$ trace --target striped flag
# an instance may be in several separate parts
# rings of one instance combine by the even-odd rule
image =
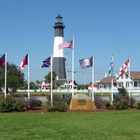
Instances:
[[[59,47],[59,49],[70,48],[72,49],[73,47],[73,41],[71,40],[66,42],[65,42],[61,44],[57,47]]]
[[[113,56],[112,56],[110,61],[110,65],[108,73],[110,74],[111,72],[113,76],[113,72],[114,62]]]
[[[120,69],[120,73],[122,74],[126,73],[129,66],[129,59],[127,59]]]
[[[128,58],[120,68],[120,70],[118,74],[116,74],[116,78],[119,78],[120,75],[125,74],[128,70],[129,64],[130,62]]]

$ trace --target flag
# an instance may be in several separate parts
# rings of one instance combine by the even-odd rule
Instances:
[[[73,48],[73,41],[71,40],[66,42],[65,42],[61,44],[57,47],[59,47],[59,49],[68,48]]]
[[[5,55],[4,53],[1,57],[0,55],[0,67],[2,67],[5,63]]]
[[[41,68],[45,67],[49,67],[51,64],[51,57],[49,57],[44,60],[42,65]]]
[[[22,61],[19,67],[18,68],[19,71],[23,70],[26,65],[28,65],[28,54],[27,54]]]
[[[110,61],[110,65],[108,73],[109,73],[110,75],[111,71],[113,76],[113,71],[114,63],[113,56],[112,56]]]
[[[129,63],[129,59],[127,59],[124,64],[120,67],[120,70],[118,74],[116,74],[116,79],[118,79],[120,75],[124,74],[128,71]]]
[[[80,65],[82,69],[85,68],[92,67],[93,63],[93,57],[91,55],[91,57],[79,60]]]
[[[122,74],[126,73],[129,66],[129,59],[127,59],[120,69],[120,74]]]

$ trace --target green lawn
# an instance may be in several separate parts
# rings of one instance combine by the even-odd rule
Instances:
[[[42,113],[44,114],[38,113],[0,113],[0,140],[140,140],[140,112],[139,110],[137,111],[129,111],[107,112],[77,112],[55,113]]]

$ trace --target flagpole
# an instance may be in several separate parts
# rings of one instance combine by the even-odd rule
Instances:
[[[73,38],[73,42],[72,55],[72,99],[74,95],[74,36]]]
[[[113,72],[114,68],[113,70],[114,64],[114,57],[112,55],[113,59],[112,57],[113,65],[113,67],[111,63],[111,67],[112,71],[111,75],[112,79],[111,77],[111,105],[113,105]]]
[[[113,67],[112,69],[112,73],[111,86],[111,105],[113,105]]]
[[[131,81],[130,72],[130,57],[129,60],[129,106],[130,104],[130,95],[131,97],[130,92]]]
[[[53,106],[53,95],[52,97],[53,89],[53,78],[52,80],[53,74],[53,59],[51,54],[51,106]]]
[[[94,83],[94,57],[93,55],[93,60],[92,73],[92,91],[91,96],[93,103],[94,101],[94,93],[93,89]]]
[[[28,53],[28,100],[30,100],[30,90],[29,92],[30,88],[30,67],[29,54],[29,50]]]
[[[5,52],[5,95],[4,96],[6,100],[7,92],[7,52]]]

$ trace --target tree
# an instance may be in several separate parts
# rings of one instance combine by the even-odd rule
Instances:
[[[53,71],[52,76],[53,88],[57,87],[56,86],[56,73],[54,72]],[[50,85],[51,81],[51,72],[49,72],[45,77],[45,82],[48,82]]]
[[[42,82],[38,80],[35,81],[35,82],[37,89],[41,88],[41,84]]]
[[[51,72],[49,72],[45,77],[45,82],[51,83]],[[54,72],[53,71],[52,76],[53,84],[56,80],[56,73]]]
[[[36,86],[34,82],[30,82],[30,89],[36,89],[36,87],[34,86]]]
[[[77,85],[77,89],[80,89],[78,90],[83,89],[88,89],[88,85],[86,84],[87,85],[82,84],[81,85]]]
[[[126,89],[124,88],[119,88],[118,91],[119,91],[119,95],[114,97],[113,106],[114,104],[115,109],[121,110],[122,109],[127,109],[129,106],[129,97]]]
[[[17,70],[17,66],[13,64],[9,64],[8,62],[7,67],[7,89],[11,89],[12,94],[13,93],[17,91],[16,90],[24,85],[24,74],[21,72]],[[5,67],[0,67],[0,90],[4,87],[4,83],[5,79],[4,80],[5,75],[4,77],[5,73]]]

